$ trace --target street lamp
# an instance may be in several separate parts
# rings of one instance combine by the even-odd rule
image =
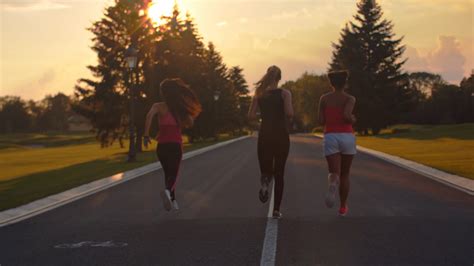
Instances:
[[[218,121],[217,116],[218,112],[217,107],[217,101],[218,101],[220,97],[221,91],[215,89],[213,97],[214,99],[214,125],[213,125],[215,130],[214,135],[215,133],[215,138],[216,142],[218,140],[217,127],[218,126],[217,123]]]
[[[214,101],[218,101],[220,97],[221,92],[217,90],[214,92]]]
[[[134,96],[135,88],[134,90],[135,85],[133,79],[133,72],[137,65],[138,59],[137,55],[138,51],[133,43],[126,49],[125,55],[125,60],[129,69],[130,85],[129,91],[130,99],[130,110],[129,133],[129,149],[127,162],[132,162],[136,161],[135,138],[135,125],[134,121],[135,111],[135,94]]]

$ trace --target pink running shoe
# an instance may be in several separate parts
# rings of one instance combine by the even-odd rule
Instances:
[[[344,207],[340,207],[339,212],[338,210],[338,215],[342,217],[346,216],[346,215],[348,211],[348,207],[346,206]]]

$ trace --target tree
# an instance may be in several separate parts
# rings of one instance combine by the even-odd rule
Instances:
[[[59,93],[53,96],[49,95],[44,98],[41,102],[41,111],[37,114],[35,123],[39,130],[46,131],[64,131],[68,130],[69,126],[68,119],[71,114],[71,102],[70,98],[62,93]],[[34,108],[35,106],[31,106]]]
[[[356,130],[363,133],[368,133],[368,129],[372,129],[372,133],[376,134],[383,128],[398,121],[399,114],[411,107],[411,98],[407,84],[407,75],[402,71],[402,67],[405,62],[402,58],[405,47],[401,45],[402,38],[394,39],[393,24],[389,21],[382,18],[383,14],[381,6],[373,0],[362,0],[357,4],[358,10],[354,17],[355,21],[350,23],[343,29],[338,44],[333,44],[334,50],[330,70],[340,70],[345,69],[350,72],[349,85],[349,92],[358,98],[355,113],[358,118],[358,122],[355,126]]]
[[[28,111],[26,102],[19,97],[13,96],[5,96],[0,98],[0,133],[8,133],[25,132],[29,130],[31,123],[31,116]]]
[[[228,77],[230,81],[234,97],[237,101],[237,112],[236,116],[237,120],[237,126],[239,130],[239,133],[242,133],[242,129],[245,125],[249,125],[246,122],[247,112],[251,100],[248,95],[249,93],[247,81],[245,79],[243,73],[243,69],[238,66],[234,66],[228,70]]]
[[[409,80],[411,89],[416,90],[426,98],[432,95],[434,89],[441,85],[447,84],[439,74],[435,74],[427,72],[413,72],[408,75]]]
[[[231,122],[229,118],[233,114],[230,114],[237,104],[232,101],[232,96],[231,85],[227,75],[227,67],[223,62],[223,58],[215,48],[214,43],[209,43],[204,55],[204,67],[203,71],[204,79],[204,86],[199,95],[201,102],[203,111],[196,121],[195,126],[195,130],[203,137],[216,137],[220,131],[228,127]],[[216,94],[220,98],[218,99],[213,98]]]
[[[462,102],[464,107],[464,111],[462,113],[462,117],[461,122],[467,123],[471,123],[474,122],[474,70],[473,72],[469,78],[464,78],[460,85],[462,92]]]
[[[295,116],[294,120],[297,128],[299,130],[309,131],[318,126],[318,118],[317,120],[319,99],[325,92],[329,91],[330,86],[327,77],[324,75],[318,75],[307,73],[305,73],[295,81],[289,81],[283,84],[281,88],[288,89],[292,94]]]
[[[144,67],[149,61],[151,50],[150,43],[154,37],[154,28],[149,18],[139,12],[139,10],[144,10],[148,7],[149,1],[135,0],[115,0],[113,5],[105,9],[103,18],[93,24],[89,30],[94,34],[92,50],[97,53],[98,65],[88,67],[95,79],[80,79],[76,89],[76,96],[81,100],[73,109],[89,119],[96,130],[98,139],[104,147],[125,134],[129,119],[128,114],[128,103],[131,95],[128,90],[131,86],[132,73],[136,76],[135,81],[139,82],[134,95],[139,99],[142,94],[142,88],[141,83]],[[140,60],[134,73],[128,72],[124,56],[126,48],[133,43],[138,47],[139,52],[138,56]],[[145,115],[137,114],[137,118]]]

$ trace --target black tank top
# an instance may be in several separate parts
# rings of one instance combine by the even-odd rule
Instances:
[[[289,134],[284,108],[284,103],[281,89],[276,89],[272,90],[268,90],[258,99],[258,103],[261,115],[262,121],[259,134],[262,135],[266,135],[270,136],[275,135],[287,135]]]

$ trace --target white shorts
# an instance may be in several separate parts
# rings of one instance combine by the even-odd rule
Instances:
[[[346,155],[354,155],[357,153],[356,148],[356,139],[354,133],[328,133],[324,135],[323,143],[324,155],[327,156],[334,154],[339,153]]]

